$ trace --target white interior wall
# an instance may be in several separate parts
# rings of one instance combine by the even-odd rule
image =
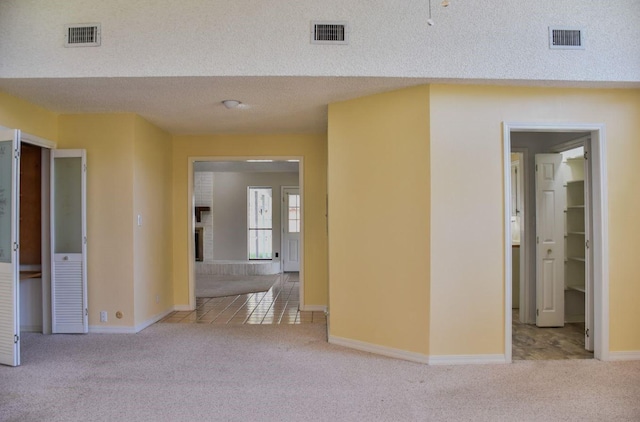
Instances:
[[[212,210],[213,228],[213,260],[248,260],[247,235],[247,189],[250,186],[271,187],[273,196],[273,252],[280,254],[281,210],[281,186],[298,186],[299,180],[298,173],[246,173],[216,172],[213,176],[213,206]]]
[[[157,0],[5,0],[0,2],[0,78],[58,77],[243,76],[378,76],[524,81],[640,81],[640,24],[640,3],[636,0],[609,0],[605,2],[570,0],[504,1],[500,0],[468,1],[453,0],[447,9],[434,0],[432,12],[436,26],[428,26],[429,2],[422,0],[391,1],[381,0],[368,1],[348,0],[259,2],[248,0],[236,0],[161,2]],[[349,22],[350,44],[333,46],[310,44],[310,24],[311,20],[340,20]],[[101,22],[102,42],[101,47],[81,48],[64,48],[64,24]],[[585,50],[549,50],[548,27],[553,25],[585,29]]]

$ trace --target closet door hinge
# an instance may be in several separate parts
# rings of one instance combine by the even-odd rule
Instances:
[[[20,149],[15,149],[14,152],[14,157],[16,160],[20,158]]]
[[[14,337],[14,344],[17,344],[18,343],[20,339],[19,335],[15,334]]]
[[[590,333],[588,327],[585,331],[585,333],[586,337],[590,337]]]
[[[586,150],[584,153],[584,159],[587,160],[588,158],[588,153]]]
[[[19,249],[19,244],[16,242],[14,242],[13,247],[13,251],[18,251]]]
[[[536,239],[536,243],[539,244],[539,238],[537,235]]]
[[[85,308],[85,316],[88,316],[88,310],[89,309]]]
[[[539,309],[536,309],[536,316],[539,316]]]
[[[590,245],[589,240],[586,240],[585,245],[586,249],[589,249],[590,247]]]

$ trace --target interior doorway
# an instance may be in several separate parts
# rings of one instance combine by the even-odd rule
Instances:
[[[302,157],[225,157],[221,159],[214,157],[198,157],[190,159],[189,177],[190,205],[193,217],[189,222],[189,232],[194,236],[189,244],[189,278],[190,308],[195,310],[198,300],[204,293],[198,280],[206,277],[211,288],[216,287],[220,277],[243,278],[242,282],[252,281],[259,284],[271,276],[283,274],[285,259],[282,242],[286,235],[281,217],[286,206],[283,187],[290,187],[298,190],[298,212],[299,248],[296,253],[299,260],[299,268],[295,278],[297,286],[295,296],[300,298],[300,308],[303,309],[304,287],[304,246],[303,239],[304,225],[302,208],[303,200]],[[195,238],[198,232],[198,244]]]
[[[607,236],[605,166],[603,127],[596,125],[557,126],[534,124],[505,124],[505,234],[506,291],[505,328],[507,360],[523,358],[522,345],[537,349],[524,357],[545,359],[545,341],[558,349],[549,354],[549,358],[585,357],[608,358],[608,305],[608,288],[606,244]],[[559,177],[559,184],[541,189],[541,175]],[[581,342],[576,353],[572,354],[571,347]],[[560,340],[551,335],[554,331],[558,333]],[[536,339],[536,331],[545,334]],[[546,224],[544,218],[553,220]]]

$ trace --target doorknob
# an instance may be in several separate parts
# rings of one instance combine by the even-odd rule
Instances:
[[[552,253],[552,249],[548,249],[547,252],[547,254],[551,254]]]

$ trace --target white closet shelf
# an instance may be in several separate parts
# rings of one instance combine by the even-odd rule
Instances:
[[[585,293],[585,286],[567,286],[567,290],[572,290],[580,292]]]
[[[572,261],[586,262],[584,257],[581,257],[571,256],[567,258],[567,260]]]

